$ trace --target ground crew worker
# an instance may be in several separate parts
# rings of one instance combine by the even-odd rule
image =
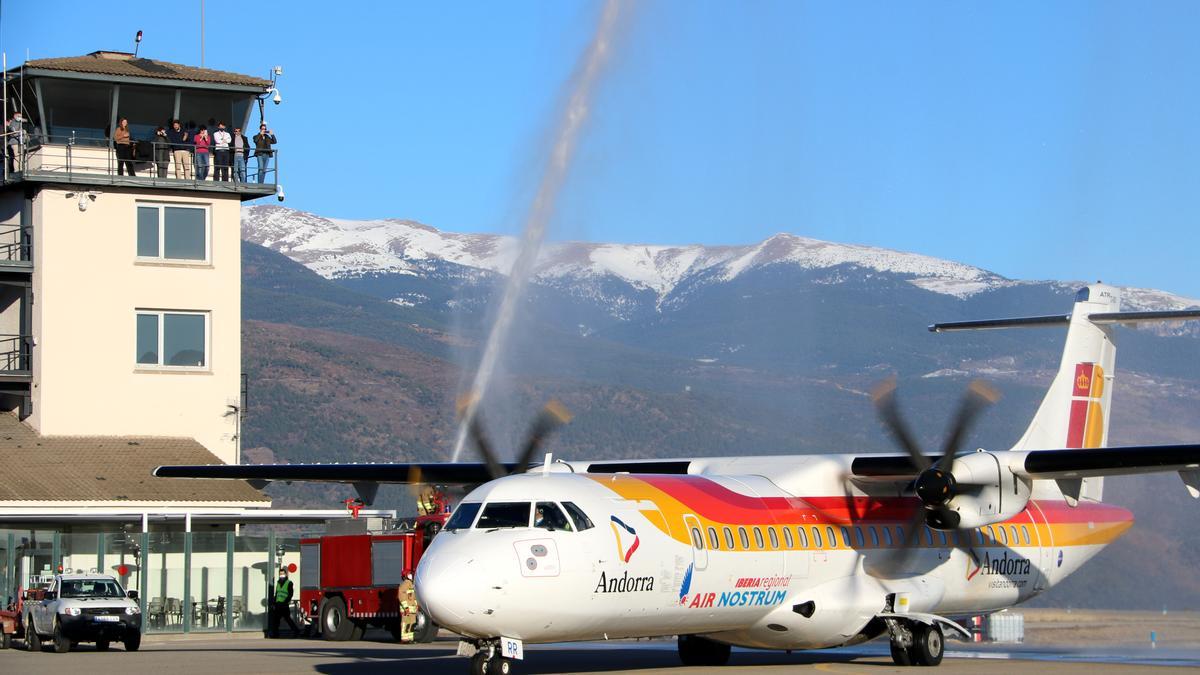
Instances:
[[[293,597],[293,585],[288,576],[287,568],[280,568],[277,582],[274,588],[274,593],[272,599],[268,634],[270,638],[278,638],[280,618],[285,620],[291,628],[294,637],[299,636],[299,630],[291,616],[291,608],[290,604]]]
[[[413,583],[410,575],[406,575],[398,590],[398,596],[401,614],[400,621],[400,642],[413,642],[417,618],[418,607],[415,596]]]

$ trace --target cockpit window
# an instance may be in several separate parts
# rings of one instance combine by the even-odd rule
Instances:
[[[574,521],[577,531],[583,531],[594,527],[593,523],[583,511],[575,504],[571,502],[563,502],[563,506]]]
[[[476,529],[488,529],[507,528],[528,527],[531,508],[531,502],[493,502],[486,505],[476,525]]]
[[[538,502],[535,509],[534,516],[534,526],[540,528],[550,530],[561,530],[572,531],[574,529],[561,509],[554,502]]]
[[[480,509],[482,504],[478,502],[464,502],[460,504],[443,529],[451,531],[461,529],[469,529]]]

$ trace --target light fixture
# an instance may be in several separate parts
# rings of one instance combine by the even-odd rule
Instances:
[[[80,191],[78,192],[69,192],[65,194],[65,198],[78,198],[78,209],[82,212],[87,210],[91,202],[96,201],[98,196],[102,192],[86,191]]]

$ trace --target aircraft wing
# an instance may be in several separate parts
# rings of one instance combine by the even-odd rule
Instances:
[[[1011,470],[1019,475],[1035,479],[1062,479],[1177,471],[1184,472],[1200,470],[1200,444],[1181,445],[1132,446],[1079,449],[1059,449],[1012,452]],[[854,477],[868,479],[914,479],[919,472],[907,455],[865,455],[853,459],[851,472]],[[940,458],[935,456],[929,459],[935,463]],[[1007,453],[997,452],[999,458]]]
[[[481,484],[493,479],[487,463],[465,463],[397,463],[301,464],[215,465],[172,465],[160,466],[152,473],[159,478],[234,479],[246,480],[258,486],[274,481],[292,482],[297,481],[334,482],[357,484],[382,483]],[[498,463],[503,472],[510,472],[517,466],[513,463]]]

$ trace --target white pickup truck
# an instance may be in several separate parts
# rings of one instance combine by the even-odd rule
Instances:
[[[56,653],[64,653],[80,642],[94,642],[99,651],[107,650],[113,641],[121,641],[127,651],[137,651],[141,640],[141,614],[134,591],[126,592],[115,578],[105,575],[89,574],[55,575],[50,587],[42,593],[41,598],[25,602],[23,622],[26,634],[26,644],[29,651],[41,651],[43,639],[48,640]]]

